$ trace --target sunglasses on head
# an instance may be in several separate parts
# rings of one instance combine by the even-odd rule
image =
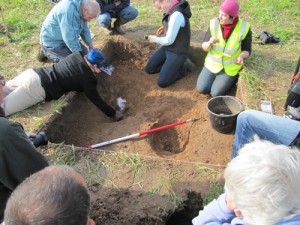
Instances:
[[[4,86],[5,86],[6,82],[5,80],[0,80],[1,85]]]

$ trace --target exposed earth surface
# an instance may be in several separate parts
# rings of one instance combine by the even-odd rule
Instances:
[[[45,128],[52,144],[65,143],[60,151],[73,151],[76,158],[74,165],[85,177],[92,193],[92,210],[91,217],[99,224],[174,224],[191,224],[191,220],[203,206],[203,195],[208,192],[212,179],[216,178],[229,160],[234,137],[233,132],[225,134],[218,132],[212,128],[206,104],[211,96],[198,93],[195,89],[196,81],[203,64],[205,53],[196,47],[192,47],[190,57],[196,64],[197,70],[189,73],[183,78],[167,88],[159,88],[156,83],[158,74],[148,75],[144,70],[146,63],[158,46],[143,39],[142,34],[137,32],[127,34],[121,37],[116,36],[101,44],[101,49],[115,69],[111,76],[102,73],[98,75],[98,89],[101,96],[111,105],[115,107],[117,97],[125,98],[127,107],[124,119],[118,122],[114,122],[98,110],[82,93],[72,94],[67,98],[67,105],[60,114],[55,116],[49,120]],[[172,128],[150,134],[146,136],[105,146],[99,149],[89,150],[87,146],[137,133],[169,124],[194,118],[198,120],[182,124]],[[141,37],[132,41],[130,36]],[[229,93],[235,95],[237,87]]]

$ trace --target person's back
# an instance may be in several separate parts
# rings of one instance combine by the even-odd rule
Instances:
[[[85,83],[89,81],[92,83],[97,83],[97,79],[93,72],[89,67],[87,63],[84,61],[83,54],[79,52],[75,52],[59,62],[48,67],[42,67],[34,69],[40,77],[42,86],[44,87],[46,94],[46,102],[49,98],[51,100],[60,98],[61,96],[70,91],[83,92]]]
[[[4,211],[6,204],[7,200],[11,193],[25,178],[29,176],[33,173],[42,169],[49,165],[43,155],[39,153],[31,142],[20,124],[11,121],[5,118],[5,113],[1,106],[3,102],[3,89],[6,83],[4,77],[0,75],[0,223],[3,219]]]
[[[33,173],[42,169],[48,165],[46,159],[35,148],[26,135],[21,125],[13,122],[4,117],[0,117],[0,223],[3,218],[4,210],[7,200],[11,193],[25,178],[29,176]]]
[[[80,8],[80,1],[76,0],[63,0],[53,7],[47,16],[43,23],[41,30],[40,39],[40,44],[51,47],[57,47],[63,43],[64,43],[63,39],[64,39],[63,33],[61,29],[61,22],[65,16],[69,17],[73,16],[75,20],[74,23],[80,22],[78,25],[77,23],[75,27],[77,34],[81,34],[80,33],[83,28],[84,21],[82,19],[81,23],[78,19],[81,17]],[[73,19],[71,18],[65,18],[65,21]],[[68,24],[74,26],[75,24]],[[69,29],[66,26],[65,29]],[[71,28],[70,31],[74,31]],[[74,34],[69,34],[72,36]]]
[[[90,201],[90,197],[83,178],[71,168],[66,166],[49,166],[43,170],[34,174],[21,183],[13,193],[8,201],[5,211],[5,225],[87,225],[95,224],[93,220],[89,219]]]

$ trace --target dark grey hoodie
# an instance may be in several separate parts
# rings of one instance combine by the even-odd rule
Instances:
[[[162,21],[164,28],[165,32],[167,32],[169,19],[172,14],[177,11],[181,12],[183,14],[185,21],[185,26],[181,27],[173,44],[168,46],[163,46],[168,49],[167,50],[178,53],[184,54],[188,54],[190,45],[191,33],[190,24],[189,19],[190,19],[192,15],[189,4],[186,0],[180,0],[178,4],[174,5],[169,11],[168,13],[164,14]]]

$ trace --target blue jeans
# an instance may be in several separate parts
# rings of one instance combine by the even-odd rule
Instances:
[[[213,97],[225,95],[236,83],[238,79],[238,75],[234,76],[230,76],[226,74],[224,70],[221,70],[219,73],[215,74],[213,73],[204,66],[200,74],[199,75],[196,86],[197,91],[205,94],[209,94]]]
[[[145,71],[149,74],[159,73],[158,81],[157,82],[158,86],[162,87],[163,88],[168,86],[172,84],[181,78],[185,76],[187,72],[184,66],[183,66],[185,61],[187,58],[187,54],[180,54],[169,51],[167,51],[165,47],[161,47],[152,55],[147,63]]]
[[[102,27],[108,27],[111,25],[112,19],[113,18],[121,18],[125,21],[128,22],[134,20],[138,15],[138,10],[131,6],[128,6],[122,10],[118,13],[117,14],[107,13],[100,14],[97,19],[99,23]]]
[[[292,120],[258,111],[254,110],[246,110],[239,114],[237,120],[237,124],[231,158],[236,157],[239,149],[245,145],[253,140],[253,135],[256,134],[262,139],[270,141],[277,144],[289,145],[296,138],[300,131],[300,121]]]

